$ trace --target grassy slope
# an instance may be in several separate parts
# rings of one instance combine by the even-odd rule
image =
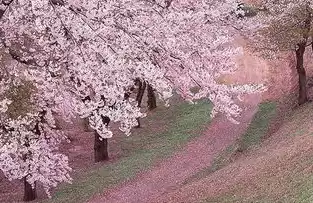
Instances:
[[[296,110],[294,113],[278,131],[272,137],[267,146],[263,146],[259,149],[246,154],[246,159],[238,164],[248,163],[251,164],[258,162],[258,158],[263,159],[262,165],[256,163],[256,168],[254,176],[236,184],[217,196],[212,196],[205,199],[199,200],[200,202],[211,203],[300,203],[313,203],[313,124],[312,120],[313,110],[313,104],[310,103]],[[251,167],[247,165],[241,167]],[[231,165],[228,170],[232,170]]]
[[[184,184],[188,184],[194,181],[199,180],[224,167],[231,163],[234,155],[238,152],[245,152],[251,147],[259,145],[261,142],[263,137],[267,134],[271,118],[272,120],[276,113],[276,102],[264,102],[259,105],[259,108],[247,130],[245,134],[235,143],[229,146],[215,158],[212,164],[206,168],[205,168],[198,172],[193,176],[186,180]]]
[[[248,150],[249,148],[260,144],[262,140],[266,135],[269,129],[269,126],[270,122],[274,117],[276,113],[276,103],[274,102],[265,102],[260,104],[257,113],[255,114],[253,119],[246,132],[239,141],[238,146],[239,144],[239,148],[237,150],[242,152]]]
[[[192,138],[201,134],[201,131],[209,121],[209,114],[211,110],[211,105],[206,102],[200,102],[196,105],[192,105],[184,103],[178,103],[168,109],[160,108],[148,118],[151,126],[145,126],[141,129],[136,130],[131,137],[123,137],[119,142],[123,151],[123,156],[118,160],[110,164],[106,164],[86,173],[81,175],[79,179],[74,180],[73,184],[61,186],[51,200],[43,202],[64,202],[68,203],[75,202],[84,202],[92,196],[105,190],[117,184],[135,177],[139,172],[149,169],[155,162],[165,158],[180,148]]]

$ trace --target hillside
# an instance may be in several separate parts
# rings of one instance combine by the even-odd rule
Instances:
[[[264,203],[295,202],[308,203],[313,201],[313,140],[313,121],[311,117],[313,110],[313,104],[311,103],[295,110],[289,117],[285,118],[282,126],[268,139],[257,147],[254,147],[243,154],[238,156],[233,162],[228,164],[220,169],[185,185],[175,191],[165,195],[160,199],[154,201],[157,202],[180,202],[229,203],[260,202]]]

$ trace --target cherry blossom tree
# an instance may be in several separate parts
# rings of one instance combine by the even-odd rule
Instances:
[[[51,100],[56,96],[49,89],[53,91],[56,87],[55,84],[49,81],[49,77],[43,77],[42,73],[27,71],[29,73],[21,76],[18,70],[6,70],[8,74],[2,74],[1,80],[0,103],[0,169],[9,180],[18,179],[23,179],[24,183],[24,201],[30,201],[36,199],[36,183],[40,182],[43,186],[48,196],[50,196],[49,188],[56,187],[59,182],[72,182],[69,173],[71,169],[68,164],[68,157],[58,152],[58,148],[61,142],[67,139],[65,135],[60,131],[56,129],[55,122],[52,112],[57,110],[55,105],[58,101],[57,99]],[[16,61],[15,67],[19,67]]]
[[[141,110],[137,100],[129,96],[134,83],[138,78],[148,84],[150,93],[155,93],[168,105],[174,91],[190,102],[203,98],[210,100],[214,105],[212,116],[219,112],[224,113],[231,121],[236,122],[235,118],[240,115],[241,109],[235,102],[235,97],[247,93],[252,93],[263,90],[263,85],[228,85],[219,83],[219,78],[225,74],[233,73],[237,69],[234,59],[241,49],[232,45],[237,31],[233,25],[237,23],[236,8],[237,4],[235,0],[211,1],[199,0],[195,1],[163,0],[110,0],[106,1],[92,0],[3,0],[0,8],[1,38],[2,45],[17,63],[27,67],[26,76],[33,81],[40,93],[35,102],[37,112],[19,123],[21,129],[37,125],[27,121],[36,119],[53,129],[51,122],[51,108],[53,107],[70,117],[77,113],[83,118],[88,118],[89,124],[95,131],[95,160],[99,161],[108,159],[107,146],[107,139],[112,137],[110,122],[119,123],[120,130],[129,136],[132,128],[138,125],[138,118],[146,116]],[[6,109],[10,99],[4,97],[2,109]],[[50,141],[42,138],[40,144]],[[52,169],[46,173],[55,174]],[[67,101],[61,102],[65,97]],[[32,184],[32,179],[27,179]]]
[[[298,1],[292,0],[287,1],[281,0],[266,0],[260,1],[253,7],[264,9],[259,10],[258,15],[253,18],[256,23],[261,25],[255,34],[249,36],[252,40],[251,47],[265,58],[278,58],[282,52],[294,52],[296,60],[295,68],[296,68],[298,75],[298,81],[299,91],[298,104],[301,105],[308,101],[307,91],[306,72],[304,65],[304,55],[307,47],[312,45],[312,21],[313,17],[312,2],[311,0],[302,0]]]

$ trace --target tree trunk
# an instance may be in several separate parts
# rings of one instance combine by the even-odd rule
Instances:
[[[106,138],[101,138],[99,134],[95,131],[94,149],[94,154],[95,162],[99,162],[108,160],[109,159],[108,150],[108,139]],[[108,117],[102,117],[102,119],[103,123],[107,125],[109,124],[110,120]]]
[[[145,89],[146,89],[146,83],[145,81],[141,81],[139,78],[136,82],[138,83],[138,92],[136,98],[138,108],[139,107],[141,107],[141,105]],[[134,127],[139,128],[141,127],[140,118],[135,119],[137,120],[138,124],[138,125]]]
[[[85,132],[89,132],[90,130],[89,126],[89,122],[88,118],[84,118],[83,121],[83,125]],[[86,101],[90,101],[91,100],[90,96],[87,96],[81,100],[85,103]]]
[[[312,15],[310,6],[307,3],[306,8],[306,13],[303,14],[308,16],[305,19],[303,27],[303,42],[296,44],[299,46],[296,50],[296,67],[299,79],[299,93],[298,104],[301,105],[307,102],[308,102],[307,88],[307,84],[306,73],[304,66],[304,55],[306,47],[307,42],[310,34],[312,18]]]
[[[143,81],[138,80],[137,83],[138,81],[138,91],[137,95],[136,100],[138,103],[138,107],[141,107],[141,105],[145,89],[146,89],[146,83],[147,82]]]
[[[100,138],[101,138],[97,132],[95,132],[94,152],[94,154],[95,162],[99,162],[108,160],[109,159],[108,152],[108,140],[107,138],[100,140]]]
[[[84,130],[85,132],[89,132],[90,130],[89,126],[89,122],[88,118],[83,118],[83,124]]]
[[[23,178],[24,184],[24,196],[23,201],[31,201],[36,199],[37,198],[36,189],[36,183],[34,188],[32,188],[32,186],[27,182],[26,177]]]
[[[140,118],[136,118],[138,124],[136,124],[138,125],[134,127],[136,128],[141,128],[141,125]]]
[[[151,110],[155,109],[157,107],[156,102],[156,98],[154,90],[150,84],[148,84],[147,88],[148,102],[147,100],[148,105],[148,109]]]
[[[89,125],[88,118],[83,118],[83,123],[84,131],[87,132],[89,131]]]
[[[299,93],[298,104],[301,105],[307,102],[308,100],[307,89],[306,84],[307,86],[306,77],[306,72],[304,66],[304,55],[306,44],[304,43],[300,43],[299,45],[298,43],[298,48],[296,51],[296,67],[298,75],[299,80],[298,81],[299,89]]]

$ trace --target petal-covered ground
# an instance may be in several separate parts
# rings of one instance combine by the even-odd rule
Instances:
[[[165,160],[154,167],[150,170],[141,174],[134,179],[106,192],[101,196],[95,198],[89,201],[91,203],[100,203],[104,202],[109,203],[146,203],[163,196],[167,192],[177,189],[187,178],[193,175],[198,171],[209,165],[213,160],[217,154],[221,152],[238,139],[245,131],[254,114],[257,110],[257,106],[261,99],[261,95],[252,95],[244,99],[245,110],[240,119],[240,125],[234,124],[227,120],[224,116],[220,116],[214,119],[201,137],[197,138],[190,142],[180,151],[179,151],[173,156]]]

